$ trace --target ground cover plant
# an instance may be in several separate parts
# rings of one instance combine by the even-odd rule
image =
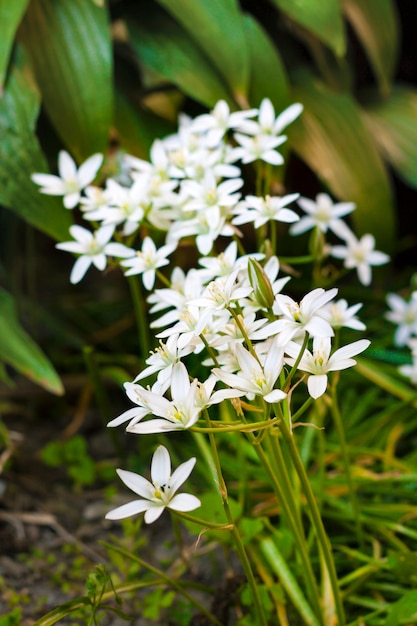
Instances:
[[[131,102],[123,108],[131,128],[154,129],[130,151],[124,120],[115,123],[113,145],[106,149],[110,109],[103,106],[101,124],[94,125],[79,102],[65,115],[80,125],[63,124],[55,105],[67,97],[67,87],[52,91],[64,38],[75,25],[63,3],[31,2],[19,30],[3,104],[5,134],[15,155],[8,160],[20,173],[5,186],[6,204],[20,213],[23,198],[30,203],[29,221],[60,241],[47,252],[60,269],[48,271],[55,290],[64,283],[67,301],[38,311],[36,323],[71,342],[71,356],[67,360],[58,341],[51,360],[73,374],[85,369],[89,375],[64,441],[51,441],[41,451],[43,462],[51,468],[63,467],[76,492],[98,483],[111,486],[101,498],[101,553],[103,560],[92,570],[81,560],[87,590],[37,619],[36,624],[71,623],[101,624],[140,620],[177,624],[406,625],[417,621],[415,456],[417,355],[417,290],[411,266],[395,273],[395,212],[385,159],[415,185],[414,152],[401,124],[413,122],[415,95],[410,87],[392,88],[393,61],[384,58],[379,26],[366,36],[361,28],[384,10],[392,55],[396,45],[394,3],[360,11],[356,2],[343,3],[346,17],[358,31],[377,76],[378,88],[365,103],[347,80],[344,34],[339,3],[326,15],[339,25],[330,36],[322,17],[306,20],[322,79],[311,78],[309,63],[286,41],[297,70],[276,74],[279,58],[273,54],[275,94],[255,75],[252,55],[272,45],[254,15],[231,2],[194,4],[194,32],[184,10],[153,2],[147,16],[143,4],[115,3],[113,24],[118,42],[130,43],[149,82],[162,98],[162,109],[181,113],[162,129],[152,113],[133,122]],[[64,386],[54,367],[19,324],[10,290],[1,290],[2,359],[53,393],[61,394]],[[94,464],[84,437],[74,434],[93,393],[103,422],[100,428],[112,451],[104,463]],[[51,175],[34,132],[41,92],[45,111],[44,124],[52,124],[59,136],[49,148]],[[76,4],[100,42],[109,44],[105,9],[93,3]],[[290,145],[319,176],[313,193],[291,171]],[[223,13],[236,18],[235,42],[209,52]],[[55,33],[56,56],[35,45],[35,23]],[[248,39],[246,74],[235,70],[244,30]],[[10,462],[15,446],[5,426],[2,465]],[[201,60],[203,81],[180,65]],[[194,101],[179,99],[160,79],[168,79]],[[107,46],[97,65],[104,76],[109,68]],[[22,618],[21,608],[10,608],[5,624]],[[290,15],[305,45],[305,22]],[[161,557],[162,535],[170,542],[168,554]],[[355,121],[355,136],[346,142],[347,126]],[[175,60],[176,74],[166,60],[167,49]],[[209,25],[207,39],[193,39]],[[9,370],[3,367],[2,378],[11,385]],[[109,105],[109,91],[99,94]],[[41,74],[47,66],[51,83]]]

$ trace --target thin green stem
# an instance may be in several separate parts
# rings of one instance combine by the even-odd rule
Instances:
[[[149,327],[145,303],[145,300],[141,291],[140,284],[137,276],[130,276],[128,279],[136,320],[138,336],[138,342],[140,351],[144,359],[147,358],[150,350],[149,337]]]
[[[338,435],[342,456],[344,470],[346,477],[351,505],[354,518],[356,532],[359,545],[363,548],[364,544],[364,540],[360,517],[359,505],[356,493],[353,484],[351,470],[350,456],[344,428],[337,397],[336,384],[333,384],[331,392],[332,396],[331,411]]]
[[[309,333],[305,332],[304,340],[294,364],[285,380],[284,388],[289,388],[292,378],[297,370],[298,366],[305,351],[307,347],[309,339]]]
[[[255,610],[258,620],[259,626],[267,626],[267,622],[265,616],[254,574],[243,543],[238,529],[235,525],[233,517],[228,503],[227,488],[223,476],[221,466],[214,434],[210,432],[209,437],[210,445],[217,474],[218,485],[223,504],[224,509],[228,522],[232,527],[231,531],[235,544],[236,550],[238,554],[248,582],[254,604]],[[205,415],[208,427],[210,428],[211,424],[210,418],[207,410],[205,410]]]
[[[177,581],[173,580],[163,571],[153,566],[139,557],[123,549],[103,541],[104,546],[111,551],[115,552],[137,563],[157,576],[183,596],[189,601],[213,623],[218,626],[222,626],[221,622],[192,596],[186,591],[182,587]]]
[[[337,574],[330,545],[321,517],[320,513],[311,485],[297,448],[293,435],[283,420],[279,425],[284,440],[288,447],[294,467],[300,480],[301,485],[307,500],[308,505],[311,518],[327,569],[330,583],[332,589],[338,621],[338,626],[343,626],[345,622],[344,610],[337,578]]]
[[[301,518],[295,495],[293,489],[277,434],[275,436],[268,432],[267,441],[270,447],[270,452],[269,457],[274,458],[278,471],[278,480],[282,494],[279,500],[282,505],[286,504],[285,509],[286,516],[290,524],[300,555],[304,568],[304,573],[308,595],[316,615],[320,620],[321,614],[321,610],[319,602],[320,594],[317,585],[309,556]]]

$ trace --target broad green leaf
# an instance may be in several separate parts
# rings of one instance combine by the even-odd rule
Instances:
[[[1,26],[0,49],[0,97],[2,93],[9,59],[15,35],[17,28],[27,6],[29,0],[0,0],[0,22]]]
[[[230,88],[236,101],[241,104],[246,103],[249,74],[249,53],[246,42],[243,19],[243,15],[236,0],[174,0],[157,0],[184,28],[214,65],[224,81]]]
[[[58,395],[62,395],[64,391],[61,381],[49,360],[36,344],[20,325],[18,321],[12,296],[6,291],[0,288],[0,359],[16,369],[27,377],[47,390]]]
[[[358,234],[372,233],[375,237],[379,248],[386,251],[391,249],[395,241],[396,226],[392,195],[388,175],[371,135],[362,118],[359,106],[350,94],[333,92],[306,72],[300,72],[296,79],[296,86],[293,93],[295,100],[304,104],[304,111],[300,119],[293,124],[288,131],[292,147],[327,186],[336,197],[342,200],[355,202],[357,207],[352,216]]]
[[[112,51],[106,7],[101,8],[92,2],[83,0],[32,0],[19,31],[20,39],[29,53],[46,111],[62,141],[79,162],[96,152],[103,152],[106,148],[113,114],[112,97]]]
[[[289,106],[290,100],[289,85],[284,66],[278,51],[271,40],[258,22],[252,16],[246,15],[244,19],[245,30],[250,54],[250,70],[249,93],[249,101],[252,106],[258,106],[263,98],[268,97],[272,102],[277,113]]]
[[[343,21],[341,11],[340,0],[269,0],[274,4],[284,13],[290,17],[295,22],[314,34],[338,56],[344,56],[346,48],[346,41]]]
[[[381,92],[385,95],[389,93],[391,80],[393,75],[397,58],[399,41],[397,19],[394,5],[392,0],[342,0],[343,10],[347,18],[352,25],[358,37],[362,44],[377,78]]]
[[[134,106],[127,97],[118,91],[116,95],[115,108],[115,126],[118,133],[121,147],[131,154],[143,158],[149,158],[149,151],[154,140],[174,132],[174,128],[166,121],[149,112]]]
[[[417,188],[417,90],[395,85],[389,98],[366,107],[364,119],[384,159],[395,169],[397,174],[408,184]]]
[[[64,239],[68,237],[68,230],[72,222],[70,213],[63,208],[61,200],[57,198],[40,194],[36,185],[31,181],[30,176],[33,172],[48,172],[48,166],[35,134],[35,127],[40,105],[40,97],[32,76],[20,50],[15,59],[3,96],[0,101],[0,203],[14,212],[34,226],[57,239]]]
[[[131,16],[126,20],[129,32],[131,45],[137,54],[140,63],[148,67],[162,77],[179,87],[184,93],[209,107],[213,107],[220,98],[232,102],[231,94],[215,68],[183,27],[156,5],[151,7],[147,6],[135,5],[135,16]]]

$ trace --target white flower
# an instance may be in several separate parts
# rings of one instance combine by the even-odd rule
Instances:
[[[269,135],[276,136],[280,134],[282,130],[295,120],[301,114],[303,107],[301,104],[297,103],[291,105],[283,111],[276,117],[274,108],[271,101],[267,98],[263,98],[259,108],[258,121],[250,120],[246,120],[239,124],[239,130],[250,135]]]
[[[185,211],[204,211],[210,208],[217,207],[221,210],[228,207],[233,206],[237,203],[240,197],[240,193],[235,193],[243,184],[242,178],[235,178],[224,181],[218,184],[212,170],[207,170],[202,180],[198,182],[194,180],[185,180],[181,187],[183,194],[190,196],[190,200],[186,202],[184,207]]]
[[[107,513],[106,518],[112,520],[123,519],[139,513],[145,512],[144,519],[148,525],[159,518],[165,508],[185,512],[198,508],[202,504],[198,498],[190,494],[175,494],[179,488],[189,476],[197,460],[193,458],[181,464],[171,475],[171,462],[169,454],[166,448],[160,444],[154,453],[151,464],[151,482],[136,473],[120,469],[116,471],[127,487],[142,498],[116,508]]]
[[[70,227],[70,233],[76,241],[64,242],[56,245],[56,248],[81,255],[76,261],[71,272],[70,281],[73,284],[79,283],[89,268],[91,263],[101,271],[105,269],[107,262],[106,255],[118,257],[129,257],[133,255],[134,251],[120,243],[109,242],[114,232],[114,226],[110,225],[101,227],[94,233],[78,225],[74,225]]]
[[[267,325],[255,334],[257,339],[264,339],[279,334],[279,344],[283,346],[287,344],[291,339],[299,333],[309,332],[312,337],[330,337],[334,335],[333,329],[327,321],[321,317],[320,309],[332,299],[337,293],[337,287],[326,291],[321,288],[317,288],[307,294],[299,303],[295,301],[289,296],[281,294],[276,295],[273,309],[275,314],[281,314],[283,317]]]
[[[198,379],[194,379],[191,384],[187,370],[183,362],[178,362],[173,366],[171,376],[171,401],[157,393],[139,387],[137,391],[139,402],[148,408],[148,412],[162,419],[151,419],[146,421],[136,420],[128,425],[127,432],[138,434],[160,433],[187,429],[194,425],[198,420],[201,409],[198,405],[196,400]]]
[[[169,264],[167,257],[175,250],[175,245],[165,245],[158,249],[153,241],[149,236],[144,238],[141,251],[136,251],[135,256],[123,262],[122,265],[131,268],[124,274],[127,276],[138,274],[143,274],[142,279],[144,287],[149,291],[154,287],[156,269]]]
[[[344,298],[327,304],[319,311],[319,315],[329,322],[332,328],[338,328],[345,327],[357,330],[365,330],[366,328],[365,324],[359,320],[356,316],[357,311],[363,306],[362,303],[355,304],[349,307],[347,302]]]
[[[284,160],[281,154],[274,149],[286,141],[286,136],[275,137],[270,135],[256,135],[252,137],[239,133],[235,133],[234,137],[239,145],[233,152],[234,158],[239,159],[245,164],[258,160],[262,160],[273,165],[279,165],[283,164]]]
[[[146,361],[148,365],[134,380],[135,383],[155,373],[158,373],[158,382],[163,385],[170,380],[173,367],[182,357],[187,355],[192,351],[192,347],[188,346],[181,349],[178,348],[178,334],[173,334],[168,339],[166,343],[160,341],[160,345],[151,354]]]
[[[340,218],[352,212],[355,208],[355,203],[334,203],[327,193],[321,193],[316,196],[315,201],[302,197],[298,199],[299,206],[308,214],[303,217],[295,224],[290,227],[290,234],[297,235],[316,227],[325,234],[329,229],[337,234],[344,224]]]
[[[233,389],[241,390],[251,397],[254,395],[259,395],[263,397],[265,401],[271,403],[278,402],[286,397],[286,393],[279,389],[274,388],[275,383],[281,372],[283,364],[283,350],[274,342],[271,346],[263,365],[247,350],[239,342],[235,346],[235,353],[240,369],[237,374],[231,373],[220,368],[213,368],[213,374],[223,382]]]
[[[331,247],[330,254],[336,258],[343,259],[345,268],[350,269],[356,268],[360,283],[366,286],[370,285],[372,279],[371,266],[377,266],[385,264],[390,260],[389,256],[382,252],[374,250],[375,244],[375,240],[372,234],[365,234],[359,241],[351,231],[347,231],[342,235],[346,242],[346,246],[339,245]]]
[[[327,386],[327,373],[333,371],[342,370],[355,365],[356,361],[350,357],[355,356],[365,350],[370,345],[370,341],[365,339],[354,342],[338,349],[330,357],[331,345],[331,341],[330,337],[320,338],[316,337],[313,341],[313,352],[305,350],[298,366],[299,370],[310,373],[307,383],[308,389],[310,396],[316,399],[325,393]],[[291,356],[285,359],[290,366],[293,366],[300,352],[301,346],[294,342],[290,342],[285,348],[285,352]]]
[[[417,334],[417,291],[411,294],[411,298],[408,302],[396,294],[388,294],[387,301],[392,310],[386,313],[385,317],[393,323],[398,325],[394,337],[394,341],[397,346],[402,346],[408,343],[411,336]]]
[[[93,181],[103,161],[103,155],[96,154],[87,159],[77,170],[76,164],[70,155],[65,151],[59,151],[58,166],[59,176],[47,174],[37,173],[33,174],[31,178],[35,183],[41,186],[40,192],[49,195],[63,196],[63,200],[64,206],[68,209],[74,208],[80,200],[81,191]]]
[[[233,303],[237,302],[239,299],[247,297],[252,291],[252,287],[248,286],[242,286],[236,281],[239,271],[238,267],[227,276],[220,277],[215,280],[210,282],[203,293],[200,297],[190,301],[190,304],[200,307],[220,310],[229,307]]]
[[[282,197],[268,195],[264,198],[253,196],[248,196],[241,202],[237,206],[232,212],[237,216],[233,218],[232,223],[238,225],[250,222],[253,222],[255,228],[259,228],[271,220],[287,223],[295,222],[299,220],[299,216],[292,210],[287,208],[287,205],[295,200],[299,197],[299,193],[286,195]]]
[[[192,123],[192,127],[195,132],[206,132],[206,141],[208,146],[212,147],[216,146],[220,142],[227,131],[238,126],[246,119],[253,116],[257,113],[256,109],[247,110],[243,111],[231,112],[228,104],[223,100],[219,100],[216,104],[214,108],[210,114],[203,114],[194,119]]]

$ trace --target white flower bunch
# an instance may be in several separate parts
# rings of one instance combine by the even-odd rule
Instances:
[[[287,140],[282,131],[299,116],[303,108],[296,103],[277,116],[271,102],[265,98],[258,109],[234,112],[221,100],[211,112],[192,119],[182,116],[177,134],[153,142],[149,161],[126,155],[129,183],[108,178],[101,188],[93,184],[103,158],[96,154],[78,168],[66,152],[59,155],[59,176],[35,173],[32,178],[43,193],[63,196],[66,208],[80,206],[82,218],[93,223],[94,231],[75,225],[69,230],[74,240],[57,244],[58,248],[78,255],[69,280],[78,284],[91,265],[104,271],[109,257],[130,276],[140,275],[153,319],[150,328],[155,330],[160,345],[144,359],[145,367],[132,382],[125,382],[125,392],[134,405],[107,424],[112,428],[125,423],[127,432],[141,435],[203,428],[206,415],[213,405],[231,400],[237,419],[248,405],[268,418],[276,418],[281,403],[287,403],[287,414],[291,414],[293,376],[306,380],[308,393],[314,401],[326,393],[329,374],[355,365],[354,357],[367,348],[370,342],[364,339],[332,349],[333,340],[341,327],[362,331],[366,326],[355,316],[362,304],[349,305],[345,299],[336,300],[338,288],[316,288],[296,299],[283,291],[291,277],[279,273],[289,267],[276,256],[277,227],[287,227],[293,236],[315,228],[324,239],[328,232],[344,241],[344,245],[324,245],[327,254],[343,260],[346,269],[356,269],[361,284],[371,284],[371,267],[388,262],[388,255],[374,250],[374,238],[368,234],[358,240],[342,218],[355,209],[352,203],[334,203],[326,193],[319,194],[314,202],[295,193],[273,196],[264,184],[260,195],[244,194],[246,187],[242,166],[259,160],[269,169],[284,163],[278,148]],[[108,513],[109,520],[144,512],[146,523],[154,522],[165,508],[186,512],[200,505],[196,497],[175,492],[190,474],[196,459],[183,463],[172,475],[168,451],[160,445],[152,458],[151,482],[130,472],[118,470],[122,481],[142,498]],[[187,270],[173,265],[167,279],[166,272],[184,239],[194,240],[198,255],[195,266]],[[241,225],[251,226],[260,245],[258,253],[245,253]],[[197,374],[191,369],[192,355],[200,355]],[[301,219],[294,209],[295,201],[305,214]],[[408,330],[398,333],[403,341]],[[398,312],[398,299],[391,302]]]

